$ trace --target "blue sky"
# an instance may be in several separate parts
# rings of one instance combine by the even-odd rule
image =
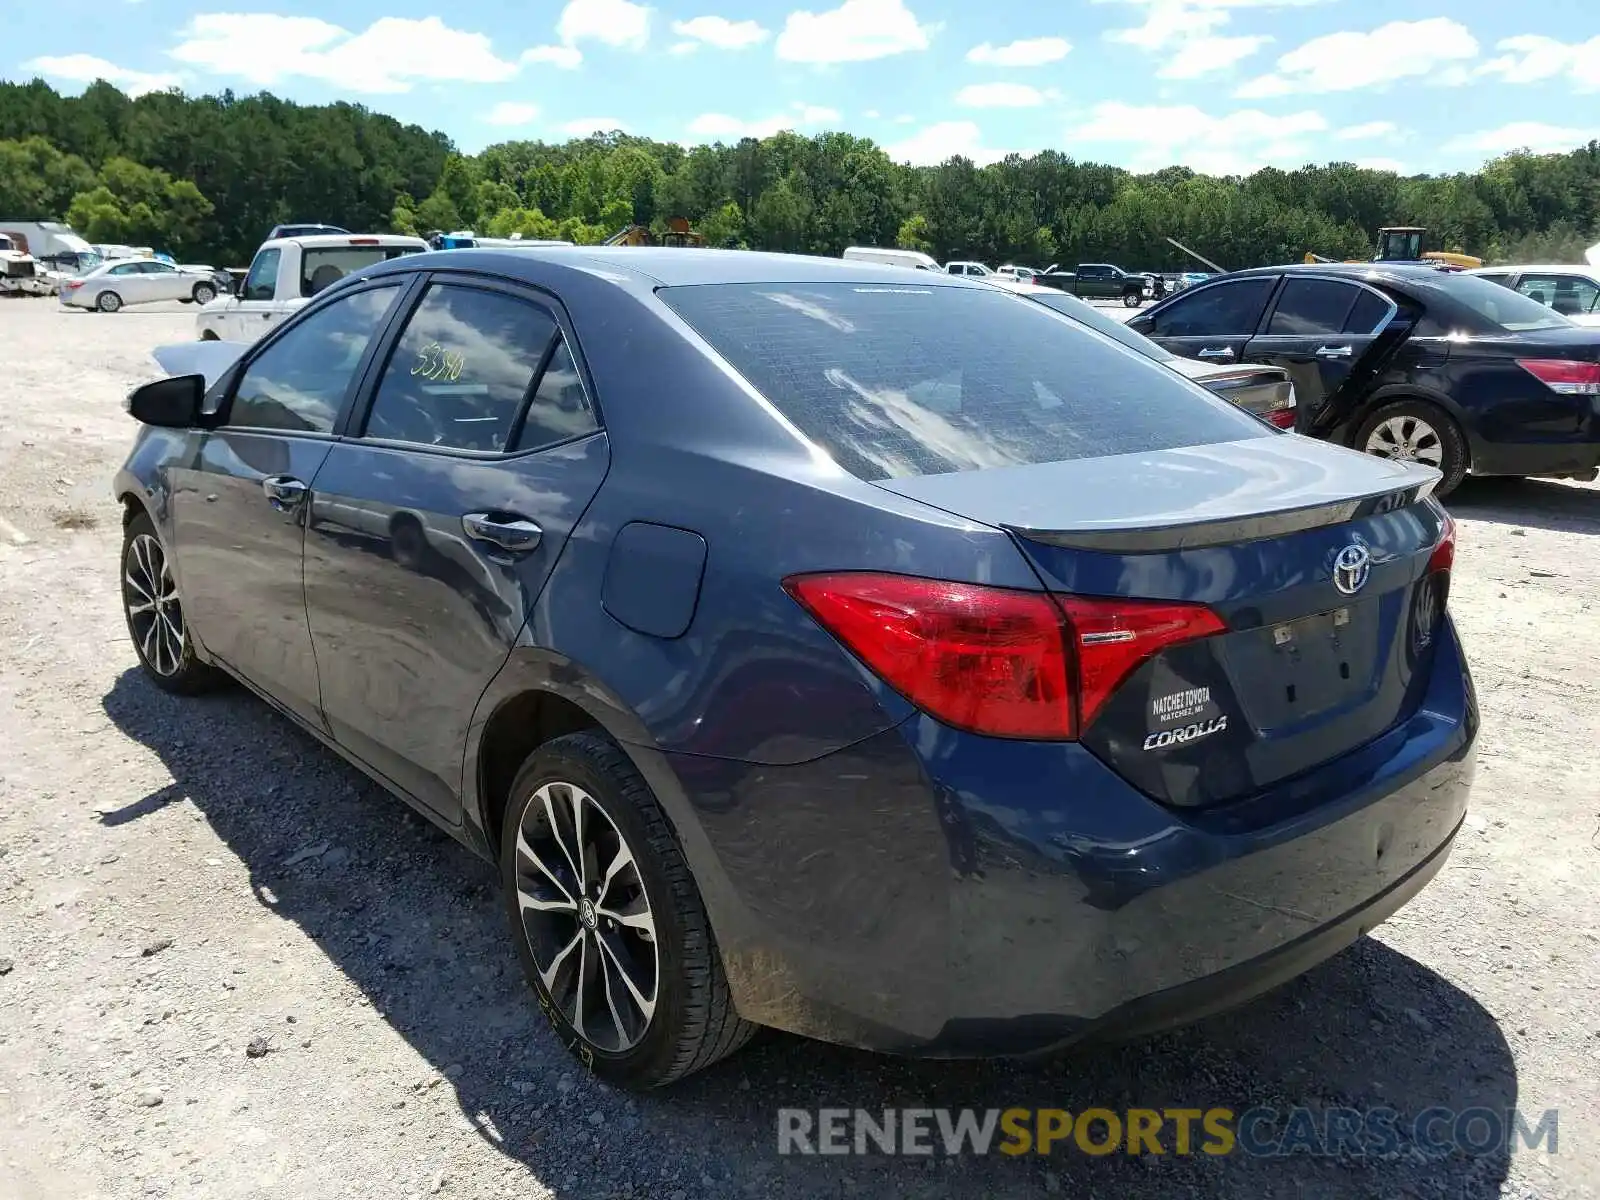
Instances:
[[[1566,149],[1600,135],[1600,0],[1547,0],[1518,4],[1463,0],[966,0],[540,0],[513,6],[491,0],[346,1],[336,9],[290,0],[252,4],[182,0],[58,0],[16,6],[8,18],[0,71],[13,80],[41,76],[70,93],[100,75],[133,92],[177,85],[190,92],[267,90],[308,104],[345,98],[449,134],[467,152],[511,137],[558,140],[602,126],[690,144],[792,128],[804,134],[836,128],[876,139],[901,161],[934,162],[958,152],[983,161],[1047,148],[1144,171],[1178,162],[1217,173],[1342,159],[1409,172],[1466,169],[1510,148]]]

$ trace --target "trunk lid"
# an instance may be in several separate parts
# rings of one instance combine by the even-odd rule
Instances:
[[[1446,593],[1445,578],[1429,568],[1449,520],[1429,496],[1439,473],[1285,435],[1115,457],[885,481],[878,486],[1005,529],[1052,593],[1205,605],[1227,626],[1221,633],[1166,645],[1133,667],[1080,732],[1080,742],[1154,800],[1196,807],[1240,798],[1306,771],[1372,740],[1414,712],[1425,688]]]

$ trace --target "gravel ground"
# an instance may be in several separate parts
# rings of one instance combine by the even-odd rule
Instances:
[[[192,336],[192,308],[100,316],[59,312],[52,301],[0,301],[0,712],[0,1199],[158,1197],[390,1200],[412,1197],[1004,1197],[1046,1194],[1111,1197],[1600,1197],[1600,785],[1596,784],[1600,487],[1553,482],[1470,482],[1451,505],[1462,522],[1454,602],[1484,703],[1482,763],[1470,825],[1446,870],[1413,904],[1354,948],[1248,1008],[1154,1040],[1035,1065],[904,1063],[774,1035],[664,1096],[632,1099],[576,1071],[535,1013],[502,930],[492,871],[256,701],[238,692],[182,703],[145,684],[126,640],[114,582],[120,523],[107,484],[134,431],[119,405],[129,385],[154,374],[149,348]],[[1559,1109],[1559,1148],[1430,1160],[1408,1146],[1383,1160],[1097,1157],[1059,1151],[1051,1158],[780,1157],[774,1152],[777,1107],[1091,1106],[1389,1106],[1414,1115],[1430,1106]]]

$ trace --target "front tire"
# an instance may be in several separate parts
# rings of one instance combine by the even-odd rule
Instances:
[[[1142,292],[1134,292],[1130,291],[1125,293],[1122,298],[1125,307],[1132,309],[1136,309],[1142,306],[1143,298]]]
[[[743,1046],[758,1029],[736,1013],[703,903],[673,830],[645,781],[614,741],[587,731],[553,739],[529,758],[515,780],[501,835],[501,869],[507,911],[520,961],[542,1009],[564,1046],[597,1075],[614,1084],[641,1090],[663,1086],[706,1067]]]
[[[1441,498],[1457,489],[1466,474],[1469,456],[1464,434],[1454,420],[1440,408],[1423,400],[1406,399],[1385,404],[1373,411],[1360,425],[1353,440],[1353,447],[1367,453],[1400,461],[1420,463],[1438,468],[1444,476],[1434,494]]]
[[[165,549],[148,514],[139,513],[126,525],[121,561],[121,588],[126,623],[142,670],[160,689],[187,696],[212,689],[224,680],[222,674],[197,656]]]
[[[99,294],[96,299],[96,307],[98,311],[105,313],[117,313],[122,306],[121,298],[117,293],[107,290]]]

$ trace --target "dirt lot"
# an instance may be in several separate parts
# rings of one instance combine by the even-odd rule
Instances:
[[[51,301],[0,301],[0,803],[0,1200],[181,1197],[401,1200],[406,1197],[1005,1197],[1053,1193],[1106,1197],[1600,1197],[1600,662],[1600,487],[1549,482],[1468,483],[1452,506],[1462,522],[1454,601],[1485,709],[1481,770],[1471,823],[1446,870],[1412,905],[1358,946],[1245,1010],[1124,1049],[1029,1065],[899,1063],[774,1035],[664,1097],[633,1100],[576,1072],[536,1016],[501,927],[491,871],[261,705],[238,692],[180,703],[144,683],[126,640],[114,580],[120,529],[108,482],[134,431],[120,404],[129,385],[154,374],[149,348],[192,336],[192,311],[62,314]],[[777,1107],[1252,1106],[1559,1109],[1559,1147],[1431,1161],[1411,1146],[1380,1160],[1089,1157],[1070,1149],[1045,1159],[780,1158],[774,1151]]]

